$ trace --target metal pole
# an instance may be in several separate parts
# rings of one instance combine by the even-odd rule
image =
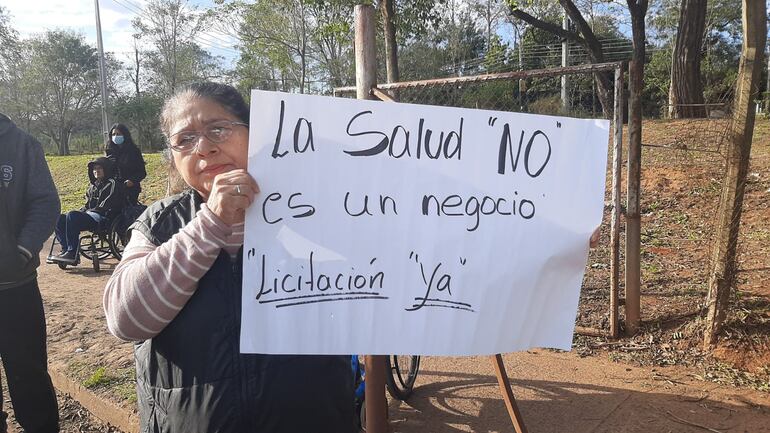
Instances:
[[[564,114],[568,113],[570,108],[568,92],[567,90],[568,84],[568,79],[566,75],[561,75],[561,91],[562,111]],[[562,43],[562,67],[566,67],[569,66],[569,44],[567,39],[565,38]],[[569,19],[565,11],[563,19],[563,29],[569,32]]]
[[[377,73],[375,31],[376,27],[375,10],[373,6],[361,5],[356,5],[354,11],[355,29],[356,90],[358,99],[374,99],[371,92],[376,86]],[[365,355],[366,380],[365,395],[366,417],[366,432],[371,433],[386,433],[388,429],[387,422],[387,401],[385,395],[385,377],[387,361],[387,357],[380,355]]]
[[[107,115],[107,95],[106,74],[104,54],[100,21],[99,0],[94,0],[95,4],[96,29],[99,58],[100,78],[101,83],[102,113],[102,123],[103,137],[105,148],[108,143],[109,123]]]

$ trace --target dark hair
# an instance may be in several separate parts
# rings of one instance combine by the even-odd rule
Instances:
[[[194,83],[178,91],[166,100],[162,109],[160,119],[161,128],[165,136],[168,137],[170,133],[171,122],[173,113],[178,109],[180,105],[186,103],[193,98],[203,98],[208,99],[218,104],[241,121],[247,124],[249,123],[249,106],[239,92],[233,87],[229,85],[213,82],[201,82]]]
[[[121,123],[114,123],[109,130],[108,136],[110,145],[115,143],[112,140],[112,135],[113,131],[118,130],[124,137],[124,141],[123,145],[129,145],[135,147],[131,134],[127,126]]]

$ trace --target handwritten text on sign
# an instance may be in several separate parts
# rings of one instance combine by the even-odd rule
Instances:
[[[249,169],[262,191],[246,214],[241,352],[248,353],[323,354],[425,354],[462,355],[501,353],[541,346],[569,349],[590,234],[601,221],[609,122],[581,119],[252,91]]]

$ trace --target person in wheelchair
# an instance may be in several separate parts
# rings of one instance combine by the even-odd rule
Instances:
[[[105,226],[111,218],[120,213],[125,201],[121,186],[115,179],[114,172],[114,163],[106,157],[99,157],[88,163],[88,173],[91,184],[86,193],[86,204],[79,210],[74,210],[59,216],[55,229],[56,238],[62,248],[61,253],[55,256],[49,257],[49,261],[56,263],[75,264],[78,260],[80,232],[88,230],[93,231]]]

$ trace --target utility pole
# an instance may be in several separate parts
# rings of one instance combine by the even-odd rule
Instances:
[[[99,63],[101,87],[102,109],[102,126],[104,143],[105,147],[108,144],[109,124],[107,116],[107,96],[106,71],[101,28],[99,6],[99,0],[94,0],[95,5],[96,28],[99,59]]]
[[[567,74],[561,76],[561,94],[562,110],[563,114],[567,114],[570,108],[568,90],[567,92],[568,82]],[[569,66],[569,41],[564,37],[562,44],[562,67],[566,67]],[[565,10],[563,21],[563,28],[565,31],[569,31],[569,19]]]

